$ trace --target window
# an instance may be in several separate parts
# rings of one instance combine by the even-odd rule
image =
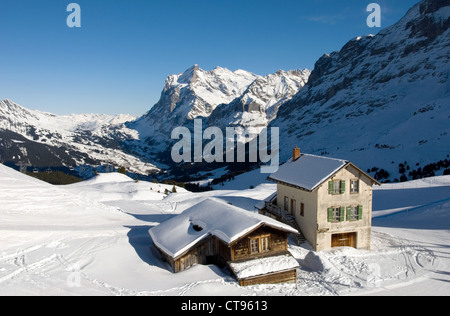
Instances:
[[[289,197],[285,196],[284,199],[284,211],[288,212],[289,210]]]
[[[359,206],[351,206],[347,207],[347,220],[349,221],[353,221],[362,220],[362,214],[363,208],[360,204]]]
[[[251,254],[258,253],[259,251],[259,238],[252,238],[254,239],[250,239],[250,250]]]
[[[328,222],[341,222],[345,220],[345,207],[333,207],[328,209]]]
[[[259,253],[268,252],[270,249],[269,243],[269,239],[270,235],[263,235],[265,236],[253,237],[255,238],[250,238],[250,254],[255,254]]]
[[[355,221],[362,220],[363,216],[363,208],[362,204],[357,206],[340,207],[336,207],[328,208],[328,222],[342,222],[346,220],[349,221]]]
[[[340,194],[341,190],[341,181],[339,180],[334,180],[333,183],[334,191],[333,189],[333,194],[338,195],[336,194]]]
[[[329,190],[328,188],[329,194],[335,195],[344,194],[345,192],[345,180],[332,180],[334,181],[329,181]]]
[[[261,237],[261,252],[265,252],[269,251],[269,236],[265,236]]]
[[[305,207],[304,203],[301,203],[300,214],[300,216],[304,216]]]
[[[350,193],[354,194],[359,193],[359,180],[351,180],[350,191]]]

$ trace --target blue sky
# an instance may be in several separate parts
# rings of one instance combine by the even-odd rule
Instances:
[[[376,1],[382,8],[382,28],[369,28],[366,23],[367,15],[366,9],[371,0],[309,0],[165,0],[0,0],[0,99],[9,99],[26,107],[57,114],[84,113],[130,114],[142,115],[158,101],[166,76],[179,73],[196,64],[207,71],[219,66],[232,70],[243,69],[262,75],[284,70],[303,68],[313,69],[315,61],[324,54],[340,49],[347,41],[357,36],[376,33],[399,20],[419,0],[390,0]],[[70,13],[65,10],[70,2],[77,2],[81,8],[81,28],[69,28],[65,22]]]

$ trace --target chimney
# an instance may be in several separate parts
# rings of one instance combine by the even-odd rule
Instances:
[[[300,159],[300,153],[301,155],[300,148],[296,147],[295,147],[293,151],[293,161],[296,161],[299,157]]]

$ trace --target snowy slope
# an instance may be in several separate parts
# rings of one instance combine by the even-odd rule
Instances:
[[[213,266],[197,266],[178,274],[172,274],[151,245],[148,229],[211,197],[222,200],[252,212],[254,203],[271,195],[276,188],[273,184],[259,186],[252,190],[216,191],[196,194],[187,192],[172,194],[167,197],[152,195],[149,188],[158,184],[141,182],[135,183],[125,176],[114,174],[103,174],[98,178],[79,184],[61,187],[51,186],[0,165],[0,291],[0,295],[225,295],[396,295],[450,295],[450,256],[448,240],[450,240],[450,201],[442,201],[431,205],[428,201],[418,201],[437,189],[435,197],[450,196],[450,182],[448,177],[438,177],[422,182],[384,186],[374,194],[375,204],[383,201],[377,212],[391,213],[389,217],[375,217],[374,222],[371,251],[341,248],[320,252],[313,252],[307,243],[299,247],[291,243],[288,248],[300,264],[297,285],[267,285],[240,287],[227,271]],[[417,188],[402,197],[405,202],[412,197],[424,207],[405,213],[393,214],[395,208],[390,209],[388,201],[397,202],[391,194],[393,190],[408,190],[408,185]],[[90,190],[96,191],[90,197],[85,193]],[[139,192],[139,199],[129,191]]]
[[[299,146],[305,152],[326,155],[351,160],[365,170],[373,167],[384,168],[391,174],[390,179],[399,178],[398,164],[407,161],[412,168],[418,163],[422,166],[445,159],[450,152],[450,87],[448,77],[450,70],[449,56],[450,52],[450,5],[448,1],[424,0],[415,6],[396,24],[381,31],[376,35],[359,37],[350,41],[339,51],[327,54],[318,60],[306,86],[288,102],[280,107],[277,118],[270,126],[280,127],[282,156],[286,160],[294,147]]]
[[[118,173],[109,173],[105,174],[100,174],[89,180],[85,181],[69,186],[68,189],[79,195],[86,197],[86,199],[93,199],[100,202],[115,201],[143,201],[150,200],[155,201],[162,200],[166,197],[165,190],[167,190],[172,193],[173,185],[146,182],[147,181],[136,181],[125,175]],[[179,193],[183,193],[187,192],[184,188],[176,187],[176,191]]]
[[[0,165],[0,192],[2,192],[0,207],[0,295],[134,295],[145,290],[164,291],[164,283],[168,283],[169,289],[173,287],[178,288],[184,285],[164,269],[164,265],[152,257],[146,262],[139,255],[150,257],[148,244],[143,245],[145,252],[139,252],[140,237],[134,235],[140,231],[140,225],[151,225],[151,222],[138,220],[136,214],[130,215],[126,214],[115,206],[109,206],[83,196],[83,190],[78,187],[55,187],[41,182]],[[161,204],[152,204],[146,209],[147,219],[160,220],[165,218],[162,212],[165,206]],[[209,279],[219,278],[214,271],[204,269],[183,280],[198,281],[199,277]],[[106,175],[107,179],[103,183],[112,185],[130,182],[122,177],[119,181],[115,175]],[[128,185],[121,194],[125,197],[130,186]],[[92,181],[85,186],[97,185],[99,181]],[[156,265],[152,266],[148,263],[153,261]],[[153,206],[154,217],[150,214]],[[146,191],[150,192],[148,185]]]
[[[78,252],[81,243],[92,240],[91,247],[115,234],[111,227],[119,228],[116,223],[122,222],[127,216],[114,208],[103,205],[93,201],[87,201],[59,187],[54,187],[0,165],[0,186],[1,190],[0,223],[0,291],[2,295],[29,294],[46,294],[67,295],[73,293],[66,285],[66,280],[74,268],[75,263],[83,266],[88,264],[92,259],[85,252],[86,258]],[[75,254],[76,260],[72,260]]]

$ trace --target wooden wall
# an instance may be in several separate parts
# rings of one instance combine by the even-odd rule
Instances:
[[[287,250],[287,240],[288,234],[284,232],[268,227],[263,226],[255,231],[245,236],[232,245],[231,250],[231,261],[235,261],[249,259],[253,259],[259,257],[263,255],[266,256],[272,253],[278,253]],[[257,237],[264,236],[269,234],[269,251],[262,253],[251,254],[250,247],[250,239]]]
[[[239,279],[239,286],[248,286],[262,284],[267,284],[290,283],[296,283],[297,273],[295,269],[287,271],[260,276],[249,278]]]
[[[231,254],[228,245],[217,238],[212,236],[195,246],[188,252],[175,260],[172,258],[163,255],[163,257],[172,267],[175,273],[178,272],[183,271],[196,264],[214,264],[220,267],[225,266],[227,261],[231,260]]]

